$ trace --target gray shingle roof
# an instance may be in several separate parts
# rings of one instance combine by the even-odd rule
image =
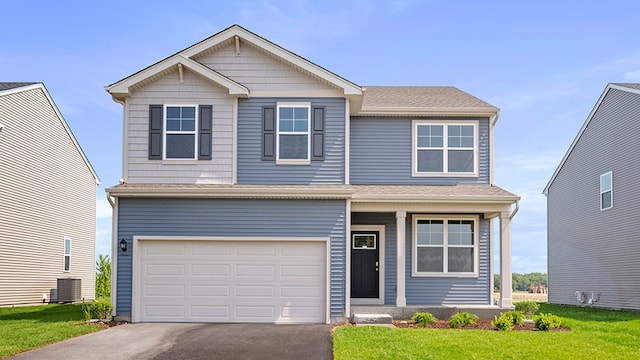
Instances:
[[[636,89],[640,90],[640,84],[638,83],[612,83],[615,85],[626,87],[634,89]]]
[[[35,82],[0,82],[0,91],[12,89],[30,85],[35,84],[37,83]]]
[[[491,111],[497,111],[498,109],[492,105],[452,86],[427,86],[423,87],[411,86],[366,86],[364,95],[362,108],[364,112],[383,108],[387,109],[392,108],[408,108],[425,109],[436,108],[485,109]]]

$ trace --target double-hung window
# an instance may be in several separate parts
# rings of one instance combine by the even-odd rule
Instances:
[[[309,163],[310,159],[310,103],[277,103],[277,127],[278,131],[276,141],[276,154],[278,162],[287,163]]]
[[[435,276],[440,275],[473,276],[478,274],[478,260],[477,217],[459,217],[415,215],[413,219],[413,258],[412,275],[417,276]]]
[[[196,159],[197,150],[196,133],[197,124],[196,105],[165,105],[165,147],[164,151],[166,159]]]
[[[422,120],[414,120],[413,125],[413,176],[440,176],[444,175],[457,176],[473,176],[477,174],[478,151],[477,132],[477,122],[455,122],[451,121],[441,122]]]
[[[70,270],[71,250],[71,239],[67,238],[64,238],[64,264],[63,271],[65,272],[69,272]]]
[[[612,172],[608,172],[601,175],[600,178],[600,209],[605,210],[613,207],[613,187]]]

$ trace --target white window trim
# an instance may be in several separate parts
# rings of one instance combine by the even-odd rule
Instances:
[[[612,170],[601,175],[600,176],[600,185],[599,183],[600,191],[600,200],[599,198],[600,204],[600,210],[602,211],[607,210],[613,208],[614,203],[613,200],[613,177]],[[602,178],[610,174],[611,180],[611,186],[609,190],[603,191],[602,186]],[[603,206],[602,199],[602,195],[607,192],[611,192],[611,205],[608,207],[604,208]]]
[[[412,216],[412,273],[412,277],[479,277],[479,234],[478,230],[479,226],[479,216],[468,216],[464,215],[460,216],[442,215],[431,215],[417,214]],[[443,220],[445,223],[449,220],[469,220],[473,221],[474,240],[473,250],[474,248],[474,268],[473,272],[457,273],[451,273],[447,272],[448,258],[448,236],[445,230],[443,248],[443,272],[417,272],[417,220]]]
[[[199,118],[199,105],[192,103],[181,103],[179,104],[173,103],[169,104],[163,104],[163,140],[163,148],[163,152],[162,156],[163,161],[173,162],[188,161],[197,161],[198,147],[198,140]],[[193,131],[167,131],[167,107],[195,107],[195,122]],[[167,158],[166,152],[167,138],[167,134],[194,134],[194,152],[192,158]]]
[[[478,156],[479,152],[479,122],[476,120],[471,121],[467,120],[463,121],[449,120],[412,120],[412,177],[478,177],[479,160]],[[474,132],[474,145],[473,149],[474,167],[473,172],[448,172],[448,130],[448,125],[469,125],[473,126]],[[418,171],[418,156],[417,133],[417,129],[419,125],[443,125],[443,172],[422,172]]]
[[[71,255],[72,239],[68,238],[65,237],[63,243],[63,272],[67,273],[71,271]],[[66,269],[66,262],[67,256],[69,259],[69,269]],[[68,240],[69,246],[69,253],[66,252],[66,246]]]
[[[309,165],[311,161],[311,102],[278,102],[276,108],[276,164],[297,165]],[[282,107],[306,108],[308,112],[307,127],[307,132],[286,132],[287,135],[307,135],[307,159],[280,159],[279,149],[280,135],[280,108]]]

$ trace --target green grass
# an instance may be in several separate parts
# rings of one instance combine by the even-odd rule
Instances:
[[[554,305],[541,304],[539,312],[550,313],[560,316],[563,321],[563,326],[569,327],[572,331],[554,331],[550,332],[532,331],[515,331],[509,332],[450,329],[445,330],[431,329],[407,329],[376,327],[360,327],[348,326],[336,328],[333,337],[334,358],[339,360],[350,359],[636,359],[640,358],[640,313]]]
[[[81,304],[71,304],[67,305],[51,305],[5,308],[0,308],[0,359],[34,348],[69,338],[100,330],[101,326],[93,325],[85,325]]]

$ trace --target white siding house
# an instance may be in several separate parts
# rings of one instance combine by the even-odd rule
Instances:
[[[45,87],[42,83],[0,83],[0,249],[0,305],[31,304],[57,300],[57,280],[69,278],[80,279],[81,297],[90,300],[95,298],[95,237],[96,189],[99,179]]]

